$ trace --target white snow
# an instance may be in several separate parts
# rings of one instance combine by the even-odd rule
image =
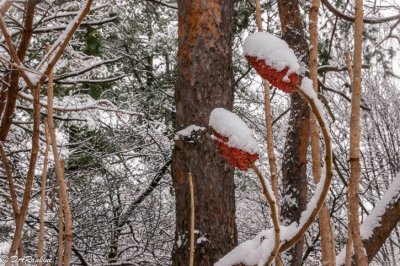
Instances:
[[[229,141],[225,144],[232,148],[236,148],[252,154],[258,153],[258,149],[257,144],[252,132],[241,118],[235,114],[223,108],[216,108],[211,112],[209,120],[209,124],[216,132],[225,137],[229,137]]]
[[[388,205],[398,200],[400,196],[400,173],[393,181],[388,189],[380,201],[376,205],[374,209],[372,210],[363,223],[360,228],[361,234],[362,239],[367,239],[371,237],[374,229],[380,225],[381,216],[384,214]]]
[[[40,75],[36,74],[31,72],[25,71],[26,76],[27,76],[32,84],[32,85],[36,86],[39,81],[41,77]]]
[[[324,109],[323,109],[321,101],[318,98],[318,96],[316,92],[313,87],[313,81],[310,79],[306,77],[302,78],[301,87],[304,93],[312,99],[313,99],[316,105],[319,112],[320,113],[325,125],[327,126],[329,125],[326,120],[325,117]]]
[[[290,68],[282,81],[289,82],[288,76],[292,73],[296,73],[299,74],[300,66],[297,58],[292,49],[288,45],[285,41],[269,33],[265,32],[256,32],[247,37],[243,47],[244,51],[244,55],[255,57],[259,60],[264,60],[266,64],[278,71],[282,71],[286,67]]]
[[[174,138],[174,140],[179,140],[179,136],[188,137],[193,133],[193,131],[205,130],[205,127],[201,127],[193,124],[177,132]]]
[[[237,264],[242,263],[246,265],[256,265],[263,266],[267,260],[269,256],[273,250],[274,246],[274,236],[273,229],[265,230],[259,233],[254,239],[248,240],[244,242],[239,245],[226,255],[213,265],[216,266],[229,266]]]
[[[205,242],[209,240],[204,236],[202,236],[198,238],[196,242],[198,244],[202,244],[200,243]]]

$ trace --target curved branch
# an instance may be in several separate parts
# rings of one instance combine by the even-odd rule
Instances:
[[[336,9],[330,4],[328,0],[321,0],[321,1],[327,8],[330,11],[335,15],[338,17],[350,22],[354,22],[355,20],[355,18],[351,16],[349,16],[343,13]],[[374,18],[364,18],[363,21],[364,23],[369,24],[376,24],[383,23],[391,21],[400,19],[400,14],[390,17],[373,19]]]
[[[316,189],[317,191],[320,186],[322,186],[320,194],[316,193],[311,200],[311,204],[315,204],[315,206],[307,206],[313,208],[311,212],[305,220],[304,222],[301,221],[296,233],[283,243],[278,252],[282,252],[286,250],[296,243],[304,234],[317,216],[321,208],[325,201],[330,185],[333,176],[332,169],[332,156],[331,139],[327,129],[323,118],[317,106],[315,101],[318,96],[311,97],[304,92],[300,87],[296,86],[294,90],[298,92],[302,97],[306,99],[310,106],[318,122],[322,132],[324,138],[326,150],[325,160],[326,170],[325,177],[320,182]],[[307,212],[308,207],[303,213],[303,214]]]

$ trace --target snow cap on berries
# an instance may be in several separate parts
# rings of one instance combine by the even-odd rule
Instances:
[[[216,144],[217,143],[220,154],[229,161],[231,165],[241,170],[247,171],[250,162],[253,162],[259,158],[257,143],[253,136],[252,132],[242,120],[235,114],[222,108],[216,108],[211,112],[209,122]]]
[[[300,66],[296,57],[293,51],[285,41],[271,34],[264,32],[256,32],[247,37],[244,44],[244,54],[246,58],[262,78],[268,80],[271,84],[288,93],[292,93],[292,87],[300,84],[299,74]]]

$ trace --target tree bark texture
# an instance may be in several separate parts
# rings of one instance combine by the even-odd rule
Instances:
[[[307,157],[307,152],[310,134],[310,111],[307,103],[297,92],[291,93],[291,111],[289,119],[289,126],[286,141],[282,169],[283,173],[283,198],[291,200],[282,200],[281,205],[281,220],[286,225],[299,220],[302,212],[306,207],[307,193],[307,179],[306,175]],[[278,5],[282,31],[282,37],[294,51],[303,64],[308,65],[308,49],[300,13],[299,4],[297,0],[278,0]],[[304,241],[303,237],[295,246],[286,252],[290,260],[286,262],[292,265],[301,265]]]
[[[195,219],[195,242],[194,265],[212,265],[219,259],[237,245],[237,235],[235,221],[235,207],[233,169],[224,158],[219,155],[217,147],[207,131],[196,131],[196,137],[190,138],[181,138],[175,142],[173,154],[172,171],[173,185],[175,189],[176,203],[176,223],[175,242],[172,254],[173,265],[188,265],[190,253],[189,249],[190,229],[190,197],[188,177],[189,171],[193,175]],[[175,94],[176,108],[176,127],[177,131],[193,124],[207,128],[210,114],[214,108],[221,107],[232,111],[233,105],[233,92],[234,84],[232,68],[232,54],[231,50],[232,28],[232,1],[190,0],[178,0],[178,9],[179,24],[178,77]],[[203,236],[208,240],[197,244],[197,239]]]

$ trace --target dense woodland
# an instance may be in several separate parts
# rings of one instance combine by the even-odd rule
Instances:
[[[2,259],[13,250],[18,257],[41,257],[38,248],[42,245],[42,256],[53,265],[188,265],[190,253],[190,202],[188,174],[193,173],[195,217],[194,265],[212,265],[238,245],[273,227],[269,208],[256,172],[236,170],[221,157],[208,129],[209,114],[215,107],[223,107],[237,114],[252,129],[258,144],[260,158],[256,163],[266,179],[270,180],[271,155],[268,151],[265,97],[269,97],[276,166],[281,225],[286,226],[299,220],[315,190],[315,161],[326,167],[322,136],[320,158],[315,160],[310,144],[311,127],[309,106],[298,93],[287,94],[271,85],[269,94],[265,94],[262,80],[243,55],[243,44],[248,35],[257,31],[257,1],[160,0],[112,1],[25,0],[1,2],[0,69],[0,254]],[[359,203],[347,200],[353,157],[349,155],[353,83],[351,73],[355,47],[355,1],[333,0],[312,1],[292,0],[260,0],[262,29],[286,41],[296,54],[301,66],[300,76],[311,76],[309,50],[317,50],[317,87],[331,139],[333,177],[323,209],[329,224],[318,223],[322,217],[317,218],[295,245],[275,258],[275,265],[323,265],[341,264],[348,242],[349,217],[348,208],[358,206],[362,242],[370,265],[400,265],[400,166],[400,67],[398,54],[400,45],[400,3],[395,0],[365,0],[362,30],[361,102],[360,177],[358,184]],[[175,133],[193,124],[206,128],[186,138]],[[318,45],[311,45],[310,24],[316,24]],[[371,213],[381,218],[375,225],[364,223]],[[355,251],[352,264],[361,265],[354,235]],[[317,23],[309,17],[312,10],[317,11]],[[346,61],[345,51],[350,51],[350,61]],[[322,245],[327,236],[330,248]]]

